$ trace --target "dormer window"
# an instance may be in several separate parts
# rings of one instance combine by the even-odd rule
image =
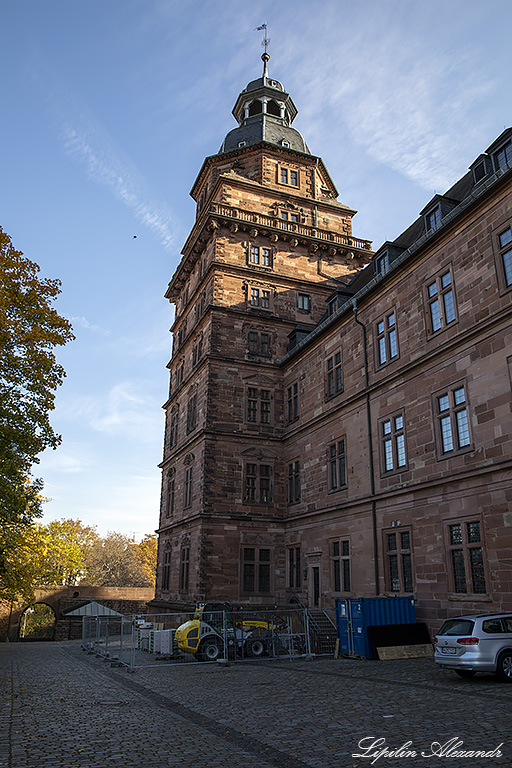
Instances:
[[[486,176],[488,172],[488,157],[482,156],[480,160],[476,161],[475,163],[471,168],[473,175],[473,180],[475,185],[479,183]]]
[[[382,275],[386,274],[389,270],[389,255],[387,251],[386,251],[376,259],[376,275]]]
[[[289,141],[283,139],[281,142],[282,146],[289,149],[290,145]]]
[[[500,147],[493,155],[493,160],[495,172],[504,167],[508,164],[512,162],[512,141],[508,141],[508,142]]]
[[[425,224],[427,232],[436,231],[440,227],[441,223],[441,209],[438,204],[434,209],[425,214]]]
[[[246,146],[247,142],[244,140],[239,142],[238,143],[238,148],[242,148]]]

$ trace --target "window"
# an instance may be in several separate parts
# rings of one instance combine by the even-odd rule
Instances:
[[[297,460],[288,465],[288,503],[291,504],[296,503],[300,501],[301,486],[300,479],[300,465],[298,460]]]
[[[427,285],[428,302],[431,327],[432,332],[437,332],[456,320],[455,304],[451,273],[447,271]]]
[[[169,432],[169,447],[172,448],[177,444],[178,434],[179,410],[179,406],[174,406],[171,411],[170,417]]]
[[[395,312],[392,312],[379,321],[376,326],[377,356],[378,366],[384,365],[398,356],[397,332]]]
[[[182,362],[177,366],[176,379],[177,386],[179,386],[182,384],[184,377],[184,361],[180,361]]]
[[[345,446],[345,438],[330,445],[328,451],[329,473],[328,477],[329,491],[335,491],[346,486],[347,482],[346,457]]]
[[[437,230],[441,224],[441,210],[439,205],[425,215],[425,219],[426,231],[428,232]]]
[[[327,359],[327,396],[331,397],[338,394],[343,391],[341,359],[341,352],[337,352],[332,356]]]
[[[167,488],[166,511],[166,517],[170,517],[173,515],[175,507],[175,468],[171,468],[168,473],[167,478]]]
[[[509,140],[509,142],[502,146],[498,151],[493,154],[493,159],[495,171],[505,167],[508,163],[512,162],[512,144]]]
[[[411,533],[408,529],[385,534],[386,545],[387,579],[387,587],[389,591],[398,593],[409,592],[413,591],[412,561],[411,546]]]
[[[167,550],[164,553],[164,558],[162,580],[162,591],[169,591],[170,581],[171,557],[171,552]]]
[[[248,351],[250,355],[256,355],[268,357],[270,356],[270,334],[262,332],[250,331],[248,334]]]
[[[351,592],[350,566],[350,546],[348,540],[332,541],[332,556],[333,592]]]
[[[238,143],[238,147],[241,148],[245,147],[246,145],[246,141],[241,141],[239,142]]]
[[[376,271],[377,275],[383,275],[387,273],[389,269],[389,256],[387,251],[377,258],[376,263]]]
[[[244,547],[242,550],[242,591],[245,593],[269,593],[271,590],[271,550],[267,548]]]
[[[298,293],[298,309],[305,312],[311,312],[311,299],[310,295]]]
[[[298,419],[299,415],[298,383],[296,382],[287,388],[288,419],[289,423]]]
[[[290,185],[297,187],[298,185],[298,172],[293,170],[290,170]]]
[[[443,393],[435,398],[436,403],[438,434],[442,454],[455,453],[471,446],[471,441],[466,393],[463,385]]]
[[[184,496],[184,508],[189,508],[192,503],[192,467],[187,467],[185,473]]]
[[[185,546],[181,548],[180,559],[180,585],[179,587],[181,591],[188,591],[189,583],[189,573],[190,551],[190,546]]]
[[[271,469],[270,465],[254,463],[246,463],[245,472],[245,501],[249,503],[262,504],[266,504],[272,502]]]
[[[391,417],[380,422],[381,444],[381,465],[383,473],[395,471],[406,466],[407,464],[405,445],[404,422],[403,412]]]
[[[288,184],[288,170],[284,168],[280,168],[280,183],[284,184]]]
[[[201,360],[202,356],[202,348],[203,340],[201,335],[198,339],[194,345],[192,352],[192,363],[194,367],[197,363]]]
[[[197,393],[195,393],[189,397],[187,407],[187,425],[186,430],[188,434],[196,428],[197,424]]]
[[[283,167],[279,167],[278,176],[279,183],[288,185],[296,187],[299,187],[299,172],[295,170],[291,170]]]
[[[486,584],[484,566],[484,557],[481,533],[481,525],[479,521],[453,523],[448,525],[448,546],[453,592],[461,594],[471,593],[476,594],[486,594]]]
[[[301,559],[300,546],[295,546],[288,549],[288,584],[289,588],[301,588]]]
[[[250,423],[267,425],[271,424],[271,397],[270,390],[250,387],[247,390],[247,421]]]
[[[272,249],[258,246],[251,246],[249,253],[249,264],[259,266],[268,267],[272,267],[272,261],[271,250]]]
[[[501,265],[506,288],[512,286],[512,230],[509,226],[506,230],[499,235],[499,242]]]
[[[254,287],[250,289],[250,295],[249,302],[251,307],[259,307],[265,309],[270,309],[270,290],[264,289],[254,288]]]

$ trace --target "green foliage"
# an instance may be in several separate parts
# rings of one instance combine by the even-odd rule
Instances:
[[[39,490],[26,481],[39,453],[48,447],[56,448],[61,440],[50,425],[49,414],[54,407],[55,392],[65,376],[63,368],[55,361],[54,348],[74,339],[70,322],[58,315],[52,304],[60,292],[59,280],[39,279],[39,265],[26,259],[20,251],[15,250],[8,235],[0,228],[0,501],[0,521],[18,521],[28,523],[41,512],[34,500]]]
[[[134,539],[117,532],[109,532],[107,536],[97,541],[93,546],[87,559],[86,575],[83,583],[94,586],[126,586],[141,587],[154,585],[155,577],[148,566],[151,561],[144,547],[140,550],[142,543],[137,545]],[[148,552],[152,544],[147,544]],[[147,541],[153,537],[146,537]],[[155,573],[156,571],[156,558],[155,560]]]

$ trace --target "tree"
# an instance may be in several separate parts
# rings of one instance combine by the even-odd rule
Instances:
[[[45,526],[36,524],[38,559],[36,585],[77,585],[85,575],[87,558],[92,548],[99,539],[95,527],[86,526],[79,520],[63,519],[59,521],[53,521]]]
[[[146,535],[140,543],[132,545],[135,558],[139,566],[141,573],[146,577],[148,586],[155,586],[156,580],[157,558],[158,540],[156,535]]]
[[[92,547],[87,562],[87,570],[83,583],[94,586],[131,586],[135,587],[152,586],[151,577],[140,563],[135,554],[137,546],[133,538],[127,536],[117,532],[109,532],[107,536],[97,541]]]
[[[8,235],[0,228],[0,521],[3,525],[8,521],[28,524],[41,513],[35,501],[41,487],[28,480],[33,464],[38,462],[38,454],[48,447],[56,449],[61,439],[50,426],[49,413],[54,407],[55,392],[65,376],[64,368],[55,361],[54,348],[74,339],[70,323],[58,314],[52,304],[60,292],[60,281],[38,278],[39,266],[26,258],[14,248]]]

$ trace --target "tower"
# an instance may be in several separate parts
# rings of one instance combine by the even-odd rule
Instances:
[[[166,412],[156,598],[171,603],[210,599],[262,605],[282,600],[285,587],[285,519],[290,487],[295,483],[283,427],[294,419],[296,392],[283,381],[283,360],[332,308],[333,295],[350,293],[346,282],[370,259],[370,242],[352,238],[351,219],[356,212],[337,200],[337,191],[321,159],[311,154],[301,134],[292,125],[298,110],[280,82],[268,77],[266,51],[262,78],[251,81],[239,95],[232,111],[238,125],[226,135],[218,154],[206,158],[190,193],[197,204],[196,221],[182,251],[183,256],[165,296],[176,305],[168,400],[164,407]]]

